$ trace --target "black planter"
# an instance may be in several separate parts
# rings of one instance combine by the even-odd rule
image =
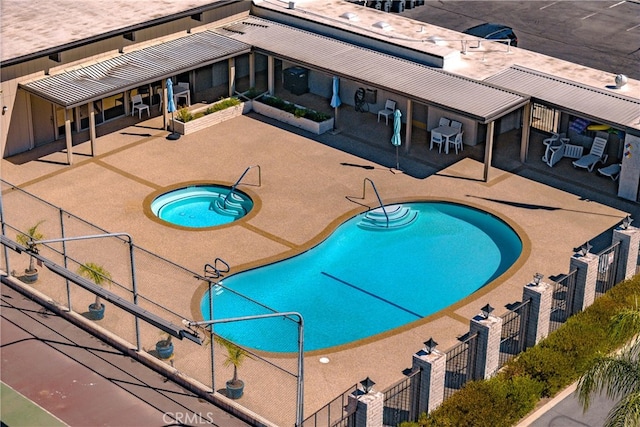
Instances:
[[[88,308],[89,312],[89,318],[92,320],[99,320],[103,319],[105,310],[105,305],[100,303],[100,307],[96,307],[95,304],[90,304]]]
[[[238,399],[242,397],[244,388],[244,382],[241,380],[236,381],[238,382],[228,381],[227,380],[226,385],[227,397],[233,399]]]

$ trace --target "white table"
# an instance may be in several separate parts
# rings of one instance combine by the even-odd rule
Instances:
[[[449,150],[449,144],[450,138],[455,137],[456,134],[459,133],[459,129],[455,127],[447,126],[440,126],[431,130],[433,131],[431,132],[437,132],[441,134],[444,139],[446,144],[445,147],[445,153],[448,154]]]

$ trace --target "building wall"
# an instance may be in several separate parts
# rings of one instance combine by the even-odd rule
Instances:
[[[19,83],[43,77],[47,74],[54,74],[95,61],[103,60],[121,53],[137,49],[169,39],[184,36],[189,31],[214,23],[218,24],[235,20],[248,15],[251,2],[241,1],[211,10],[203,12],[201,22],[188,17],[136,31],[134,41],[130,41],[119,35],[63,51],[60,55],[61,62],[53,61],[47,56],[8,66],[3,66],[0,73],[0,106],[6,106],[7,110],[0,118],[0,148],[3,158],[30,150],[35,146],[33,125],[48,125],[50,117],[31,118],[30,95],[18,88]]]

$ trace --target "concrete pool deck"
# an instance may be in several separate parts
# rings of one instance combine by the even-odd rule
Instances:
[[[412,356],[430,336],[439,343],[439,349],[446,350],[468,331],[469,321],[488,302],[500,316],[508,305],[521,300],[523,287],[537,271],[548,277],[568,272],[572,249],[610,229],[638,205],[617,201],[616,208],[593,201],[591,197],[570,193],[495,167],[490,169],[490,181],[482,182],[483,164],[469,156],[475,147],[466,147],[460,156],[429,151],[424,143],[418,143],[416,131],[410,158],[401,151],[399,171],[394,169],[396,156],[388,141],[392,127],[376,122],[374,114],[359,116],[367,122],[362,131],[318,137],[278,125],[252,113],[175,141],[167,140],[159,116],[98,137],[96,157],[91,157],[88,141],[74,146],[75,164],[67,167],[65,152],[32,152],[2,161],[2,179],[107,230],[132,234],[135,243],[195,272],[218,256],[230,264],[232,272],[291,255],[318,243],[345,219],[366,208],[347,199],[362,197],[365,177],[373,180],[385,204],[410,200],[447,200],[478,207],[502,217],[520,233],[526,247],[518,263],[498,280],[451,307],[401,330],[333,351],[313,352],[305,357],[305,418],[349,387],[368,376],[374,380],[379,391],[402,379],[404,370],[411,366]],[[232,185],[248,166],[259,165],[263,184],[257,187],[257,176],[249,172],[240,187],[258,201],[253,213],[232,225],[204,231],[189,231],[168,227],[148,217],[143,202],[149,195],[178,184],[198,181]],[[153,291],[164,302],[171,301],[177,313],[191,312],[191,301],[200,288],[184,286],[180,294],[161,286]],[[377,201],[369,186],[363,204],[376,208]],[[322,355],[330,358],[328,365],[318,362]],[[460,256],[475,256],[473,247]],[[251,372],[244,368],[243,376],[250,381]],[[592,174],[584,174],[585,179],[601,179]],[[365,159],[351,153],[368,153]],[[260,412],[269,420],[271,414]]]

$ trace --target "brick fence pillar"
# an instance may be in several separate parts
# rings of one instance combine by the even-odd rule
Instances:
[[[500,345],[503,319],[490,315],[486,318],[480,314],[470,320],[470,334],[478,333],[475,369],[473,373],[473,379],[484,379],[489,378],[494,375],[499,366]]]
[[[383,426],[384,394],[373,390],[366,394],[359,390],[348,396],[348,405],[355,408],[356,413],[355,418],[355,423],[353,427],[378,427]]]
[[[570,259],[570,270],[577,270],[576,275],[575,287],[573,303],[571,309],[571,315],[583,310],[588,307],[594,302],[596,289],[599,259],[596,254],[587,253],[586,255],[576,254]]]
[[[615,279],[616,283],[618,283],[635,275],[636,271],[640,241],[640,232],[638,228],[629,226],[627,229],[617,228],[613,230],[612,245],[620,241],[620,248],[618,265],[617,270],[617,275]]]
[[[438,407],[444,400],[445,377],[446,371],[446,354],[434,349],[429,353],[423,349],[413,355],[413,370],[421,369],[420,380],[420,392],[417,405],[417,411],[418,415],[424,412],[428,413]]]
[[[541,281],[537,285],[533,282],[526,285],[523,289],[523,301],[530,300],[529,307],[529,314],[525,334],[525,347],[528,348],[534,346],[541,340],[547,336],[549,332],[552,303],[554,288],[551,284]]]

